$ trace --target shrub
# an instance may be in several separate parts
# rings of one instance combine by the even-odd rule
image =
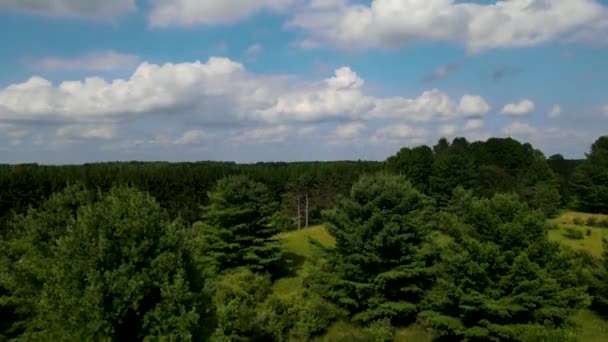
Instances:
[[[584,238],[583,232],[574,228],[568,227],[564,233],[563,232],[563,236],[564,236],[571,239],[580,240]]]
[[[596,226],[598,222],[596,218],[591,216],[587,219],[586,224],[588,226],[594,227]]]
[[[608,219],[603,219],[605,220],[600,221],[598,224],[599,227],[608,228]]]
[[[591,229],[587,229],[586,232],[586,236],[590,236],[591,234]]]
[[[573,224],[578,225],[584,225],[584,221],[580,218],[579,217],[575,217],[573,220]]]

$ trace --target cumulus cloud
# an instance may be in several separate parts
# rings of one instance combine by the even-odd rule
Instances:
[[[189,130],[185,132],[179,137],[173,141],[174,144],[179,145],[194,145],[199,144],[209,139],[211,135],[201,130],[197,129],[192,129],[194,130]]]
[[[426,134],[426,130],[422,128],[418,128],[405,124],[397,124],[378,129],[375,133],[369,140],[373,143],[387,142],[400,143],[420,143],[423,141]]]
[[[150,25],[154,27],[166,27],[173,26],[184,27],[196,25],[214,25],[231,23],[246,18],[264,10],[273,12],[284,11],[301,0],[247,0],[249,1],[238,0],[152,0],[149,21]]]
[[[510,116],[522,116],[527,115],[534,111],[535,105],[533,101],[526,99],[524,99],[517,103],[511,103],[504,106],[501,113]]]
[[[489,112],[491,109],[490,105],[480,96],[472,95],[464,95],[461,99],[458,108],[459,113],[463,114],[467,116],[472,116],[483,115]]]
[[[0,11],[13,11],[38,15],[56,17],[74,17],[95,19],[96,18],[109,18],[126,14],[136,10],[136,0],[34,0],[2,0],[0,3]]]
[[[71,125],[62,127],[57,130],[57,136],[63,138],[71,140],[88,139],[113,139],[116,135],[116,130],[115,126],[111,125]]]
[[[443,125],[439,127],[439,134],[443,137],[451,137],[455,134],[457,130],[457,126],[455,125]]]
[[[49,121],[76,122],[114,122],[152,114],[177,115],[189,115],[201,122],[232,123],[262,122],[275,124],[345,120],[395,119],[416,122],[440,121],[480,115],[488,111],[489,107],[483,98],[475,95],[465,95],[459,100],[452,99],[449,95],[436,89],[426,91],[417,97],[378,97],[367,95],[364,91],[364,81],[354,71],[347,67],[338,68],[333,76],[320,81],[305,81],[283,75],[261,75],[248,72],[243,65],[226,58],[213,57],[204,63],[200,62],[158,65],[145,62],[140,64],[129,79],[106,80],[99,77],[92,77],[79,81],[65,81],[55,85],[46,79],[35,76],[24,82],[10,85],[0,91],[0,122]]]
[[[352,140],[359,138],[362,132],[362,131],[366,129],[366,125],[361,122],[353,122],[337,126],[332,133],[332,140],[340,142]]]
[[[558,105],[554,105],[551,110],[548,114],[548,117],[551,118],[556,118],[560,116],[561,114],[561,107]]]
[[[303,42],[309,47],[323,45],[347,48],[392,48],[402,46],[418,40],[453,41],[461,43],[471,52],[504,47],[523,47],[536,45],[568,36],[572,40],[589,40],[595,37],[603,37],[608,30],[606,22],[608,15],[608,9],[596,0],[521,0],[499,1],[488,3],[458,2],[451,0],[433,0],[423,1],[401,0],[372,0],[370,4],[335,2],[333,6],[321,7],[313,7],[296,13],[289,23],[289,27],[300,29],[308,33],[309,37]]]
[[[468,120],[464,128],[465,131],[471,131],[478,130],[484,127],[484,121],[479,119],[471,119],[473,120]]]
[[[106,71],[126,69],[130,69],[136,66],[140,61],[139,57],[134,55],[115,52],[116,51],[106,51],[90,53],[72,58],[60,57],[49,57],[28,61],[28,65],[33,68],[49,71]]]
[[[261,127],[255,128],[242,130],[233,136],[233,140],[237,142],[258,143],[277,143],[285,141],[293,132],[292,128],[286,125],[278,125],[276,126]]]
[[[532,126],[527,123],[519,122],[521,121],[516,121],[503,128],[503,133],[508,136],[513,137],[522,137],[526,138],[533,134],[538,132],[538,129]]]

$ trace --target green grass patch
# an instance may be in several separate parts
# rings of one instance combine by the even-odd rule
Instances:
[[[576,250],[585,250],[597,257],[602,257],[602,238],[608,238],[608,229],[597,227],[590,227],[583,224],[576,225],[572,222],[576,221],[586,223],[590,217],[594,217],[598,221],[608,219],[608,215],[592,214],[569,211],[549,221],[558,225],[558,229],[550,230],[549,235],[550,240],[559,242],[566,246],[570,247]],[[568,229],[579,230],[583,235],[583,239],[577,240],[566,237],[565,235]],[[587,236],[587,230],[591,233]]]
[[[590,310],[581,310],[574,318],[575,323],[578,325],[577,334],[579,341],[588,342],[603,342],[608,341],[608,322]]]

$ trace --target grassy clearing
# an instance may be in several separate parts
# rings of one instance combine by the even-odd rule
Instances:
[[[579,327],[577,333],[580,342],[603,342],[608,341],[608,322],[590,310],[582,310],[573,318]]]
[[[309,239],[314,239],[326,246],[333,246],[335,242],[334,238],[327,232],[323,226],[315,226],[310,228],[280,234],[276,237],[283,242],[283,247],[294,267],[295,273],[291,276],[280,279],[273,285],[274,291],[281,295],[287,295],[300,289],[302,285],[302,278],[306,275],[311,264],[317,257]],[[549,231],[549,238],[572,248],[589,251],[594,256],[601,257],[602,251],[602,238],[608,238],[608,229],[573,224],[573,220],[577,218],[586,222],[589,217],[594,217],[598,220],[608,219],[608,215],[595,215],[573,212],[566,212],[551,221],[557,224],[559,229]],[[599,342],[608,341],[608,321],[600,317],[590,310],[582,310],[573,318],[578,327],[577,334],[580,341],[589,342]],[[330,326],[326,334],[316,340],[322,342],[349,341],[363,335],[361,328],[349,322],[336,322]],[[429,342],[433,340],[431,335],[419,326],[414,325],[406,328],[400,328],[396,330],[394,342]],[[585,234],[583,240],[574,240],[566,238],[563,234],[568,227],[581,230]],[[446,234],[437,233],[433,238],[440,245],[446,244],[450,239]],[[591,236],[586,235],[587,228],[591,230]]]
[[[574,222],[587,222],[590,217],[595,218],[597,222],[604,220],[608,220],[608,215],[591,214],[568,211],[556,218],[551,220],[551,222],[557,224],[558,228],[549,232],[549,237],[551,240],[559,242],[576,250],[585,250],[597,257],[602,257],[602,238],[608,238],[608,228],[590,227],[583,224],[574,224]],[[582,232],[584,237],[582,240],[576,240],[565,237],[564,234],[567,228],[578,230]],[[590,231],[590,236],[586,235],[588,230]]]

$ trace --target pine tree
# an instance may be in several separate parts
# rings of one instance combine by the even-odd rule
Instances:
[[[339,201],[335,210],[326,213],[327,230],[336,238],[336,248],[326,250],[328,263],[307,281],[310,285],[323,296],[350,312],[354,320],[370,323],[378,319],[388,318],[396,322],[409,322],[414,318],[418,308],[417,304],[430,280],[431,271],[425,259],[424,247],[429,241],[429,222],[433,204],[431,200],[414,188],[403,177],[380,175],[375,176],[364,176],[353,186],[350,196]]]
[[[571,333],[567,330],[569,314],[585,305],[588,299],[584,287],[578,286],[573,261],[565,257],[558,246],[547,241],[545,216],[531,210],[514,195],[497,195],[490,199],[479,199],[461,194],[457,198],[461,202],[451,205],[465,234],[454,238],[442,253],[438,271],[437,285],[427,294],[423,305],[425,309],[420,315],[421,320],[441,336],[458,340],[481,341],[536,341],[540,340],[565,341]]]
[[[608,213],[608,136],[604,136],[595,141],[591,148],[591,152],[587,155],[587,159],[576,169],[573,178],[573,192],[578,201],[580,209],[591,212]]]
[[[220,272],[241,266],[247,266],[256,271],[268,271],[276,267],[281,259],[280,242],[273,239],[277,229],[270,223],[277,209],[277,205],[273,202],[266,186],[245,176],[231,176],[219,181],[213,191],[209,193],[210,204],[206,211],[205,222],[202,226],[202,242],[203,254],[210,258]]]

